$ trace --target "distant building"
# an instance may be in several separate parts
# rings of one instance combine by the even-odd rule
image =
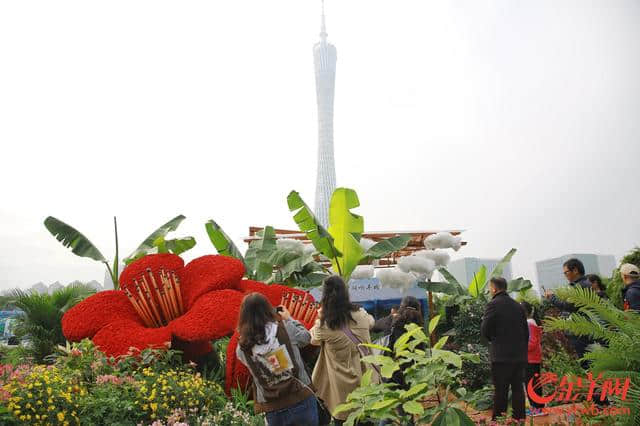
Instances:
[[[453,275],[460,284],[466,287],[470,284],[473,279],[474,274],[484,265],[487,269],[487,278],[501,259],[478,258],[470,257],[466,257],[464,258],[451,261],[447,266],[447,270]],[[509,262],[505,267],[502,276],[508,281],[512,279],[512,272],[511,263]]]
[[[564,277],[562,264],[571,258],[578,258],[584,265],[586,274],[597,274],[603,277],[610,277],[616,266],[615,256],[611,255],[581,254],[567,254],[562,256],[536,262],[536,270],[539,286],[551,289],[563,286],[567,284],[566,278]]]

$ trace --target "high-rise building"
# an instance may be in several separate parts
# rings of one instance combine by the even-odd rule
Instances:
[[[558,257],[544,260],[536,262],[536,270],[539,286],[551,289],[566,285],[567,283],[563,273],[563,263],[572,258],[578,258],[584,265],[586,274],[597,274],[603,277],[610,277],[616,266],[615,256],[610,255],[582,254],[568,254]]]
[[[473,279],[475,273],[484,265],[487,270],[487,278],[501,259],[478,258],[472,257],[465,257],[465,258],[453,260],[447,265],[447,269],[456,279],[460,284],[466,287],[470,284]],[[508,281],[512,279],[512,274],[511,263],[509,262],[505,267],[503,271],[502,276]]]
[[[337,52],[335,46],[327,42],[327,37],[323,0],[322,7],[320,41],[314,45],[313,49],[318,110],[318,148],[316,188],[314,209],[316,217],[324,227],[328,227],[328,217],[330,198],[336,186],[336,177],[334,159],[333,132],[333,113]]]

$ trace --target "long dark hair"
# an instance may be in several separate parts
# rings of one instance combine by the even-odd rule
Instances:
[[[418,299],[412,296],[405,296],[402,300],[398,314],[394,321],[394,325],[397,324],[403,326],[412,323],[422,326],[424,321],[423,319],[420,302],[419,303]]]
[[[590,274],[586,276],[587,280],[592,284],[596,284],[597,288],[598,286],[599,291],[605,292],[606,291],[606,287],[599,276],[595,274]]]
[[[266,343],[265,328],[267,323],[277,321],[277,314],[270,302],[261,294],[257,293],[252,293],[244,297],[241,305],[238,324],[239,340],[239,345],[244,350],[249,351],[254,347],[252,346]]]
[[[321,325],[327,325],[330,329],[335,330],[340,329],[347,324],[349,320],[353,321],[351,312],[359,311],[360,307],[350,302],[347,287],[342,279],[338,276],[331,276],[324,281],[323,288],[323,293],[321,303],[322,312]]]

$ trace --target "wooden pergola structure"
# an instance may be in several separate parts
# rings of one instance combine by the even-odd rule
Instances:
[[[409,255],[425,248],[424,243],[425,239],[429,236],[441,232],[448,232],[455,236],[460,235],[464,230],[423,230],[419,231],[386,231],[366,232],[362,234],[362,238],[366,238],[378,242],[385,239],[401,235],[411,235],[411,239],[406,247],[403,249],[392,253],[387,257],[380,259],[377,267],[390,267],[396,264],[398,258]],[[312,243],[308,239],[305,233],[295,230],[275,229],[276,239],[293,239],[300,240],[308,244]],[[249,236],[244,238],[244,242],[248,243],[261,238],[256,234],[264,229],[264,227],[249,226]],[[464,240],[461,245],[467,244]]]

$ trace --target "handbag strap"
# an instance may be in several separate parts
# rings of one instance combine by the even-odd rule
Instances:
[[[356,346],[360,354],[361,358],[367,356],[372,355],[371,348],[361,345],[363,344],[362,340],[355,335],[349,327],[345,325],[342,329],[342,331]],[[381,377],[381,372],[378,366],[372,363],[371,366]]]

